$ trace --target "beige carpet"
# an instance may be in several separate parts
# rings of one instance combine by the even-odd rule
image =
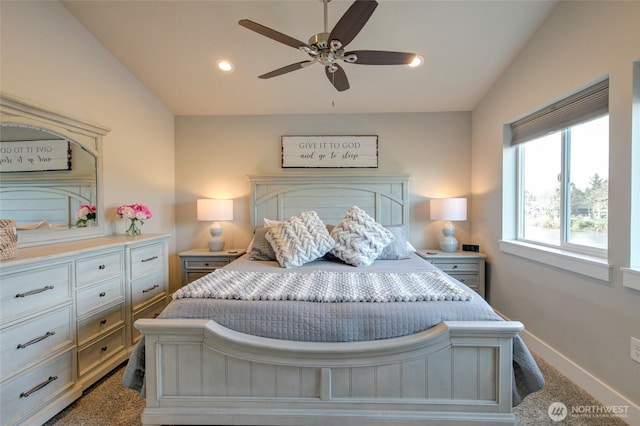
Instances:
[[[538,357],[536,358],[545,378],[546,384],[544,389],[527,397],[514,411],[519,416],[519,426],[565,425],[580,426],[607,426],[628,425],[622,417],[599,417],[571,414],[572,407],[598,407],[602,405]],[[129,426],[140,425],[140,416],[145,401],[135,392],[121,386],[124,369],[123,365],[88,389],[82,397],[46,423],[45,426]],[[549,405],[556,402],[561,402],[567,407],[568,415],[561,421],[553,421],[548,414]]]

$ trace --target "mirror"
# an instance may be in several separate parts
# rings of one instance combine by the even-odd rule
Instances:
[[[104,235],[105,227],[101,194],[100,157],[102,138],[109,130],[35,105],[3,93],[0,97],[0,219],[15,219],[18,236],[18,246],[23,247],[88,238]],[[76,213],[84,206],[95,206],[95,220],[79,221]]]

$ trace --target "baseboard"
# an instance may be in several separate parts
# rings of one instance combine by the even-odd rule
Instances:
[[[631,424],[640,424],[640,406],[634,403],[586,370],[533,334],[525,330],[520,334],[529,349],[553,367],[558,370],[565,376],[592,396],[604,406],[628,406],[627,412],[628,417],[622,419]],[[500,312],[496,312],[506,320],[510,320]]]

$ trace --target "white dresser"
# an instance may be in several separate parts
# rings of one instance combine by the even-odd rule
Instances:
[[[137,319],[156,317],[166,304],[168,295],[168,235],[144,235],[137,237],[114,236],[20,249],[16,258],[0,261],[0,409],[3,425],[42,423],[81,396],[83,391],[127,358],[139,336],[132,323]]]

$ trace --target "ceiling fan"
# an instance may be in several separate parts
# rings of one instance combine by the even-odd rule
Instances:
[[[403,65],[410,64],[417,55],[410,53],[370,50],[345,51],[345,47],[355,38],[370,18],[378,4],[375,0],[356,0],[339,20],[329,33],[328,28],[328,3],[332,0],[320,0],[324,5],[324,32],[313,35],[306,43],[247,19],[240,20],[239,25],[279,42],[307,53],[311,59],[291,64],[259,76],[262,79],[268,79],[307,67],[317,62],[324,65],[326,75],[333,86],[339,91],[345,91],[350,87],[345,71],[337,62],[342,61],[353,64],[368,65]]]

